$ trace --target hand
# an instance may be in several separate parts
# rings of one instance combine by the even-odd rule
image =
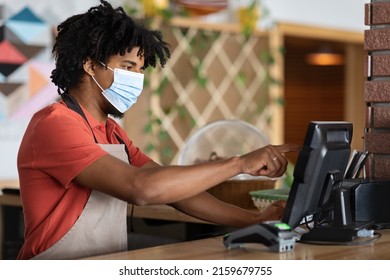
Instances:
[[[284,200],[278,200],[273,202],[267,207],[262,211],[260,212],[259,217],[259,222],[261,222],[273,220],[281,220],[283,216],[286,205],[286,201]]]
[[[302,147],[297,145],[291,144],[285,144],[276,146],[272,145],[268,145],[259,149],[244,155],[240,157],[242,161],[242,172],[248,174],[255,176],[259,176],[278,177],[282,176],[286,170],[288,163],[287,159],[285,158],[284,154],[290,152],[297,151]]]

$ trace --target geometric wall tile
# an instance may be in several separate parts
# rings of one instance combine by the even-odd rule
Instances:
[[[33,58],[34,57],[44,50],[47,49],[43,46],[29,45],[17,43],[13,43],[13,46],[21,53],[26,57],[29,59]]]
[[[20,64],[24,63],[27,59],[23,54],[8,41],[4,40],[5,41],[0,42],[0,63],[13,64]]]
[[[4,95],[0,94],[0,120],[4,119],[6,118],[7,108],[7,99]]]
[[[11,83],[24,83],[28,82],[28,63],[24,63],[18,68],[8,76],[6,82]]]
[[[48,76],[45,76],[41,75],[41,73],[30,64],[29,71],[29,95],[32,96],[36,94],[39,91],[45,86],[48,84]]]
[[[54,67],[54,62],[52,61],[48,62],[44,62],[33,59],[28,62],[29,67],[30,66],[37,70],[42,76],[43,76],[47,77],[47,81],[50,81],[50,76],[52,71]]]
[[[15,90],[24,84],[20,83],[1,83],[0,86],[0,93],[6,97],[10,96]]]
[[[37,23],[33,23],[17,21],[12,21],[10,20],[6,22],[7,28],[11,30],[23,43],[28,44],[40,44],[44,45],[45,43],[49,42],[50,38],[50,29],[47,24]]]
[[[12,64],[4,63],[0,63],[0,73],[7,77],[9,75],[17,69],[21,64]]]
[[[23,41],[11,30],[4,25],[5,29],[4,30],[4,36],[8,41],[13,43],[14,44],[23,44]]]
[[[32,12],[30,8],[26,7],[20,11],[9,18],[8,20],[15,21],[19,21],[33,23],[44,23],[43,20],[38,17]]]
[[[4,31],[5,27],[5,26],[0,24],[0,42],[4,40],[5,38],[5,29]]]
[[[8,117],[13,114],[16,110],[28,102],[29,95],[28,94],[28,87],[25,83],[23,85],[19,87],[9,95],[7,100],[8,106],[8,110],[7,115]]]
[[[50,73],[53,68],[54,60],[51,51],[53,44],[53,31],[49,25],[39,18],[28,8],[23,9],[19,12],[15,14],[13,10],[17,7],[18,3],[25,0],[10,0],[7,5],[0,5],[0,43],[5,42],[0,51],[0,56],[2,61],[0,61],[0,130],[12,136],[13,143],[8,146],[0,140],[0,164],[2,167],[0,170],[0,179],[17,178],[16,161],[19,143],[29,120],[36,111],[58,99],[57,89],[50,81]],[[14,166],[14,170],[8,170],[4,168],[3,163]],[[12,129],[12,133],[8,133],[7,126]],[[40,64],[41,63],[50,65],[45,67]],[[8,50],[6,55],[4,50]],[[58,20],[58,16],[54,19]]]
[[[50,77],[54,62],[51,52],[52,46],[53,33],[50,26],[44,21],[37,16],[27,7],[7,18],[2,17],[0,24],[0,95],[2,102],[0,108],[0,114],[4,117],[9,118],[25,118],[29,119],[35,112],[58,98],[57,89],[50,81]],[[3,11],[8,7],[1,6]]]
[[[59,96],[57,92],[57,89],[52,83],[48,84],[33,96],[29,96],[28,100],[24,104],[20,105],[17,109],[12,111],[9,115],[9,119],[30,119],[33,114],[47,105],[54,102],[58,100]]]
[[[50,29],[48,24],[47,24],[33,13],[27,6],[18,13],[9,18],[5,23],[8,29],[12,31],[23,43],[28,44],[33,44],[37,43],[43,45],[50,43]]]
[[[53,36],[52,29],[49,25],[45,24],[40,27],[37,26],[35,36],[31,36],[31,37],[28,42],[28,44],[35,45],[46,46],[46,47],[52,43]]]

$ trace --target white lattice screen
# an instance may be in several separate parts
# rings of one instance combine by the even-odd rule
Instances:
[[[178,156],[187,138],[199,128],[213,121],[223,119],[238,119],[247,121],[253,124],[269,136],[271,131],[269,106],[270,102],[268,87],[269,78],[266,64],[261,58],[265,54],[269,54],[269,41],[265,33],[257,33],[252,35],[246,40],[238,26],[231,27],[210,25],[201,26],[178,21],[168,26],[163,26],[162,29],[165,40],[169,42],[172,48],[172,56],[163,70],[152,73],[151,86],[153,93],[150,97],[152,118],[160,120],[158,127],[152,131],[155,135],[156,145],[161,162],[166,163],[177,163]]]

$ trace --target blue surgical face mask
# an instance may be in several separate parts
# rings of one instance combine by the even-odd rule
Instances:
[[[143,84],[144,74],[116,68],[113,69],[107,66],[107,68],[114,72],[114,80],[111,86],[107,89],[103,89],[93,76],[92,77],[95,82],[99,87],[102,91],[102,95],[120,112],[123,113],[129,109],[132,105],[136,103],[137,99],[141,93],[143,88]]]

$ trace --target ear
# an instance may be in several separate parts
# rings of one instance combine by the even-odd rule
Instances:
[[[91,76],[94,76],[95,74],[95,65],[93,61],[89,58],[88,58],[84,61],[83,66],[83,68],[86,73]]]

